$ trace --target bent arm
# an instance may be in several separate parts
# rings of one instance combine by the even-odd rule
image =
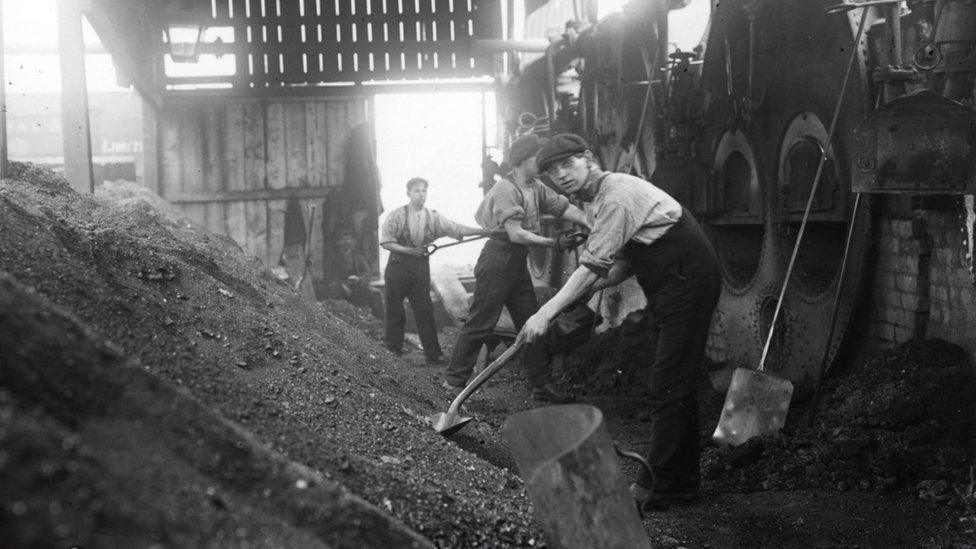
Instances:
[[[491,233],[488,230],[480,227],[473,227],[461,225],[461,237],[472,236],[481,236],[488,235]]]
[[[579,208],[570,204],[560,217],[575,224],[583,226],[589,231],[593,231],[585,213]]]
[[[573,273],[560,290],[540,308],[537,314],[544,318],[547,323],[562,311],[587,294],[600,277],[594,272],[585,266],[580,266]]]
[[[421,249],[412,247],[405,246],[395,242],[384,242],[380,246],[389,251],[415,256],[420,256],[425,255]]]
[[[619,284],[628,278],[633,274],[630,264],[627,260],[621,259],[616,259],[609,271],[606,278],[600,279],[595,282],[592,287],[592,291],[599,291]]]
[[[504,226],[509,239],[514,243],[532,246],[552,247],[556,246],[556,240],[552,238],[540,236],[523,228],[519,219],[511,218],[505,221]]]

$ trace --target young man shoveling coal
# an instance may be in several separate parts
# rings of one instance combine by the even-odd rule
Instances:
[[[659,331],[654,362],[649,367],[650,440],[647,456],[654,475],[642,471],[630,491],[643,510],[662,510],[673,504],[700,499],[700,449],[696,384],[702,365],[710,321],[720,293],[720,273],[716,254],[694,217],[669,195],[644,179],[625,174],[601,171],[584,139],[574,134],[560,134],[549,140],[539,153],[537,162],[559,189],[582,200],[592,229],[579,257],[579,265],[562,288],[525,323],[516,340],[539,341],[557,314],[593,291],[609,287],[635,275],[646,297]]]
[[[481,347],[492,335],[504,306],[510,314],[516,329],[520,329],[525,321],[538,310],[538,303],[527,265],[528,249],[533,246],[571,248],[580,242],[572,238],[552,238],[541,235],[543,214],[549,214],[583,226],[588,226],[585,214],[566,199],[537,180],[536,155],[545,143],[544,139],[531,133],[514,140],[509,150],[508,162],[513,168],[506,178],[500,180],[488,191],[476,213],[475,220],[491,234],[484,246],[475,267],[476,284],[468,318],[459,332],[443,384],[455,397],[463,390],[472,372]],[[534,340],[521,349],[521,361],[535,400],[552,403],[566,403],[575,400],[572,395],[558,388],[550,378],[548,351],[544,342]]]

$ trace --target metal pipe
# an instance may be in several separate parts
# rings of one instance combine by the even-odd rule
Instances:
[[[886,18],[889,23],[887,27],[891,33],[892,60],[893,64],[897,69],[903,67],[902,43],[900,13],[900,3],[893,3],[885,6],[886,10]]]
[[[556,81],[554,58],[554,49],[557,43],[552,43],[545,51],[546,66],[548,90],[548,95],[547,100],[550,105],[548,116],[551,125],[555,120],[557,109]]]
[[[477,52],[482,53],[501,53],[536,52],[541,53],[546,52],[551,43],[548,39],[531,39],[513,40],[491,39],[474,39],[472,42],[472,49]]]

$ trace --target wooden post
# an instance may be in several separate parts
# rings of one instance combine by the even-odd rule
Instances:
[[[3,7],[2,0],[0,0],[0,179],[5,178],[7,173],[8,155],[7,139],[6,120],[6,110],[7,112],[5,89],[6,91],[6,84],[4,60],[3,33],[2,32],[3,21],[2,8]]]
[[[158,123],[157,108],[151,101],[143,98],[142,103],[143,155],[143,185],[161,195],[159,172],[159,149],[160,135]]]
[[[79,193],[94,193],[94,180],[91,153],[91,144],[84,48],[82,29],[81,0],[58,0],[58,10],[60,65],[62,84],[62,121],[64,152],[64,175],[72,187]]]

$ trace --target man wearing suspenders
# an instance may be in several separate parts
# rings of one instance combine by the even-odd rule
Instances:
[[[700,498],[700,448],[697,409],[697,382],[701,369],[710,322],[720,293],[721,277],[716,254],[696,220],[674,198],[645,180],[626,174],[605,172],[598,168],[585,140],[576,134],[561,134],[553,137],[539,153],[539,163],[559,189],[582,200],[593,228],[579,258],[579,266],[559,292],[527,321],[518,337],[529,342],[539,340],[556,314],[590,292],[617,284],[633,274],[644,291],[651,312],[659,330],[655,359],[650,367],[649,386],[650,437],[648,457],[655,479],[643,471],[630,490],[645,508],[662,509],[674,503],[690,502]]]
[[[443,354],[438,340],[430,293],[430,271],[427,246],[440,237],[449,236],[459,240],[466,236],[486,234],[482,229],[465,226],[439,215],[437,212],[424,207],[429,183],[421,178],[413,178],[407,182],[407,194],[410,200],[408,204],[392,211],[385,220],[380,237],[380,245],[391,253],[384,272],[386,320],[385,346],[396,355],[402,354],[406,317],[403,305],[404,298],[409,299],[428,365],[443,363]]]

